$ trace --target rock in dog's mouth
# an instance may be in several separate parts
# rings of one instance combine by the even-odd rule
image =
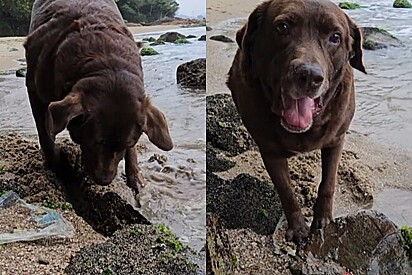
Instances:
[[[303,97],[298,99],[286,98],[282,98],[283,104],[281,115],[281,125],[288,131],[292,133],[303,133],[309,130],[312,126],[314,117],[322,111],[323,107],[323,103],[322,96],[315,98],[307,97]]]

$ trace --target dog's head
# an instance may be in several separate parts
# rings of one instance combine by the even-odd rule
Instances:
[[[362,43],[361,32],[354,22],[338,7],[333,2],[318,0],[274,0],[263,3],[255,9],[249,17],[247,24],[237,32],[236,39],[240,49],[242,70],[248,78],[258,80],[264,89],[268,100],[271,100],[272,112],[280,116],[283,127],[287,130],[294,133],[301,133],[309,130],[316,115],[324,109],[328,95],[335,90],[348,67],[352,67],[366,73],[362,60]]]
[[[142,133],[146,134],[151,142],[161,149],[167,151],[172,149],[173,145],[170,137],[166,120],[162,112],[153,106],[144,92],[142,81],[136,76],[125,71],[111,75],[85,77],[74,85],[70,93],[60,101],[50,103],[49,109],[52,120],[51,131],[54,136],[67,127],[73,140],[81,146],[82,156],[86,171],[97,184],[104,185],[110,184],[116,175],[118,164],[125,155],[126,149],[135,146]]]

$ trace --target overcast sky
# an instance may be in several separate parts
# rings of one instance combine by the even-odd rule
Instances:
[[[195,17],[199,15],[203,15],[203,17],[206,13],[206,0],[176,0],[179,4],[179,9],[176,14],[180,14]]]

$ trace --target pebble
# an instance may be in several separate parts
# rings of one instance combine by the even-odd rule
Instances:
[[[49,261],[45,259],[41,258],[39,258],[38,262],[39,264],[48,265],[49,263]]]

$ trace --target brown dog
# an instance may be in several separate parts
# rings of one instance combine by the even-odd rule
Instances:
[[[362,62],[361,33],[353,21],[338,7],[333,2],[316,0],[271,0],[263,3],[252,12],[246,25],[237,32],[236,39],[239,47],[230,70],[227,84],[231,91],[235,103],[245,125],[257,144],[267,170],[278,192],[288,223],[287,240],[299,241],[308,236],[309,232],[297,200],[291,188],[287,157],[321,148],[322,162],[322,178],[318,192],[318,197],[314,206],[314,217],[311,227],[312,231],[323,228],[332,220],[332,204],[337,172],[345,135],[354,114],[355,106],[354,84],[352,67],[366,73]]]
[[[25,43],[27,66],[26,84],[33,114],[36,124],[40,142],[48,166],[59,175],[66,176],[65,157],[55,143],[55,136],[67,127],[72,139],[81,146],[82,156],[86,171],[97,184],[104,185],[110,184],[116,175],[118,163],[125,157],[127,184],[137,192],[140,180],[135,144],[143,133],[147,134],[151,142],[163,150],[171,150],[173,146],[164,115],[152,105],[144,90],[143,75],[138,45],[134,41],[133,37],[126,27],[119,11],[113,0],[36,0],[33,6],[29,35]]]

